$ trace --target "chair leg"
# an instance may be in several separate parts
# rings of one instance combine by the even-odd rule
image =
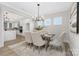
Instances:
[[[32,46],[32,43],[29,43],[31,49]]]
[[[47,51],[49,46],[50,45],[47,45],[46,50]]]
[[[34,52],[36,47],[35,46],[34,44],[33,48],[33,52]]]
[[[45,46],[46,52],[48,49],[49,45],[47,43]]]
[[[38,47],[34,45],[33,46],[33,51],[34,53],[35,49],[39,48]]]
[[[38,51],[40,55],[40,51],[41,47],[38,47]]]

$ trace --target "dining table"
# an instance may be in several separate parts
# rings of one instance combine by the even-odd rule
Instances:
[[[46,43],[45,46],[47,52],[47,49],[49,46],[50,41],[54,40],[52,38],[56,35],[54,34],[44,33],[46,34],[42,34],[41,36],[43,39],[43,41],[44,39]]]

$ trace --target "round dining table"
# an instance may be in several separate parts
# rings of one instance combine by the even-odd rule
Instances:
[[[43,34],[41,35],[44,41],[45,39],[46,42],[45,47],[46,45],[46,50],[47,52],[47,48],[49,47],[49,42],[50,42],[52,37],[56,35],[54,34]]]

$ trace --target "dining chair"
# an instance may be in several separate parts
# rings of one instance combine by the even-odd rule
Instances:
[[[50,41],[52,41],[54,36],[56,35],[54,34],[47,33],[43,35],[42,34],[42,38],[46,41],[46,47],[45,45],[46,50],[46,52],[49,46]]]
[[[32,47],[33,45],[32,37],[31,36],[31,32],[27,32],[26,31],[25,36],[26,45]]]
[[[64,30],[63,32],[56,34],[55,35],[52,41],[50,41],[49,46],[51,50],[52,48],[58,50],[62,51],[63,46],[62,37],[65,32]]]
[[[33,50],[38,49],[38,50],[40,54],[40,49],[43,49],[45,45],[45,41],[43,40],[41,36],[38,32],[33,32],[35,33],[31,33],[32,38],[33,42],[34,48]]]

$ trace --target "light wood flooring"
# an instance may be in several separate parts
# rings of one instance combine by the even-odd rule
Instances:
[[[16,52],[12,51],[13,50],[8,47],[8,46],[19,43],[23,41],[24,41],[24,37],[23,37],[19,35],[17,35],[15,40],[7,41],[5,42],[4,47],[0,48],[0,56],[17,56]]]
[[[17,35],[15,40],[7,41],[4,43],[4,46],[7,46],[19,43],[20,42],[24,41],[24,37],[20,35]]]
[[[8,41],[5,42],[4,47],[0,48],[0,56],[19,56],[15,53],[17,52],[15,52],[7,46],[13,45],[24,41],[25,41],[24,37],[19,35],[15,36],[18,37],[14,40]],[[72,52],[70,51],[70,47],[68,43],[64,43],[65,50],[66,54],[66,56],[73,56]]]

